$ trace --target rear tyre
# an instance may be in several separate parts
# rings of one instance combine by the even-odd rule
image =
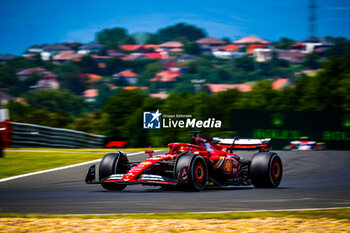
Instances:
[[[208,171],[206,162],[202,156],[198,155],[194,155],[190,154],[188,155],[184,155],[178,158],[175,171],[176,171],[175,177],[177,177],[178,181],[177,187],[182,190],[191,191],[199,191],[205,188],[207,184],[208,176]]]
[[[256,153],[253,157],[251,161],[250,168],[250,177],[252,182],[255,187],[260,188],[274,188],[278,187],[281,181],[282,177],[283,170],[282,163],[280,157],[276,153],[270,152],[259,152],[261,153]]]
[[[121,153],[110,153],[106,155],[105,155],[101,161],[100,163],[99,170],[99,177],[100,181],[108,177],[113,174],[121,174],[125,173],[128,160],[127,159],[126,155]],[[113,191],[121,191],[128,185],[103,182],[101,184],[103,188]]]

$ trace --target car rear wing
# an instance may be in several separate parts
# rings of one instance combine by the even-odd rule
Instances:
[[[216,144],[222,148],[231,149],[259,149],[259,151],[264,152],[269,151],[271,150],[271,146],[270,144],[271,138],[257,139],[247,139],[227,138],[222,138],[214,137],[212,141],[212,142]]]

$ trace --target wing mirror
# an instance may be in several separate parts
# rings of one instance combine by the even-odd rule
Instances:
[[[154,152],[154,150],[145,150],[145,153],[149,154],[150,157],[153,156]]]

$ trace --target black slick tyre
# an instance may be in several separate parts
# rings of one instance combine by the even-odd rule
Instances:
[[[99,170],[99,178],[101,182],[102,180],[106,178],[113,174],[120,174],[125,173],[126,167],[128,161],[126,155],[125,155],[121,153],[110,153],[106,155],[105,155],[101,161],[100,163]],[[103,188],[113,191],[120,191],[124,189],[127,185],[123,184],[118,184],[110,182],[102,182],[101,184]]]
[[[274,188],[278,187],[280,183],[282,178],[283,170],[282,163],[280,157],[276,153],[270,152],[259,152],[261,153],[256,153],[253,157],[251,161],[250,168],[250,177],[253,185],[258,188]]]
[[[199,191],[205,188],[207,184],[208,178],[208,170],[206,162],[200,155],[187,154],[178,158],[175,167],[175,176],[178,180],[178,184],[177,187],[182,190],[191,191]]]

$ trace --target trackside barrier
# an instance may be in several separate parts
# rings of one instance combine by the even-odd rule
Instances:
[[[102,135],[98,135],[74,130],[50,127],[46,126],[24,123],[5,121],[1,122],[1,127],[5,129],[2,134],[2,141],[5,147],[45,147],[68,148],[100,148],[104,146],[106,137]]]

